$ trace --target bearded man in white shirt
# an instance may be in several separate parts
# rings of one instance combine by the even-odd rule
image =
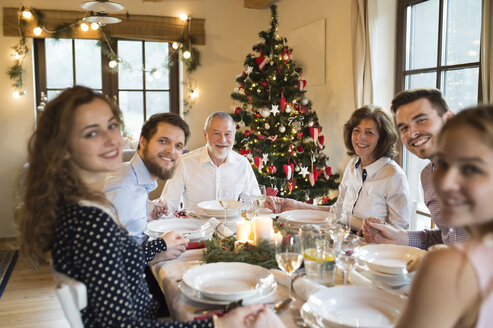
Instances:
[[[207,118],[204,127],[204,137],[207,145],[183,155],[172,178],[166,182],[161,198],[166,200],[170,211],[174,211],[180,208],[180,200],[186,209],[194,209],[197,204],[203,201],[219,199],[221,193],[226,191],[231,194],[234,199],[238,199],[239,194],[260,195],[258,184],[252,168],[248,160],[232,150],[236,131],[234,120],[228,113],[219,111],[212,114]]]

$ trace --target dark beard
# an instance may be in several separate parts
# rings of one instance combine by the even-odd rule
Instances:
[[[157,177],[162,180],[167,180],[171,178],[176,168],[176,164],[174,165],[169,169],[163,168],[158,164],[156,162],[154,159],[149,157],[147,148],[146,147],[143,151],[143,157],[142,159],[149,172],[153,175]]]

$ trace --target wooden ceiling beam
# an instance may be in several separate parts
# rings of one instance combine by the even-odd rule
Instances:
[[[244,0],[244,6],[245,8],[258,9],[262,9],[266,7],[272,3],[274,1],[272,0]]]

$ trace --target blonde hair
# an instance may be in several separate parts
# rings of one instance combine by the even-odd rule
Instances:
[[[72,130],[75,110],[80,106],[91,102],[96,99],[101,99],[109,105],[118,122],[122,124],[121,111],[101,94],[96,93],[89,88],[78,86],[67,89],[49,103],[40,117],[35,131],[30,138],[28,145],[28,157],[29,165],[24,183],[25,184],[23,200],[16,212],[16,220],[20,235],[20,249],[36,263],[44,263],[48,261],[47,254],[53,247],[53,237],[57,222],[64,206],[70,203],[76,203],[81,200],[87,200],[111,207],[111,203],[107,200],[103,193],[90,190],[81,179],[71,160],[65,157],[68,151],[69,136]]]

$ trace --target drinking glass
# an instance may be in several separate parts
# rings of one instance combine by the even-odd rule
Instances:
[[[257,215],[258,208],[256,204],[256,197],[249,195],[241,194],[240,197],[240,207],[239,212],[241,217],[246,221],[251,221],[251,219]]]
[[[356,263],[356,259],[355,252],[357,247],[358,247],[357,243],[357,239],[351,238],[338,253],[336,259],[338,267],[343,271],[344,285],[348,285],[348,276],[351,271]]]
[[[291,289],[292,273],[298,269],[303,261],[303,242],[301,234],[288,234],[280,240],[276,240],[275,245],[275,253],[276,261],[280,269],[288,274],[288,294],[291,299]]]
[[[227,223],[227,212],[228,208],[229,208],[236,204],[236,199],[235,194],[233,190],[219,190],[218,197],[218,201],[221,206],[224,210],[224,218],[223,223]]]
[[[331,245],[330,237],[325,233],[311,227],[305,228],[304,226],[303,231],[304,263],[307,278],[311,280],[326,286],[333,286],[335,282],[336,271],[334,247],[335,243]]]
[[[257,203],[258,207],[263,207],[267,196],[266,190],[266,186],[264,185],[259,185],[260,195],[259,197],[258,195]]]

